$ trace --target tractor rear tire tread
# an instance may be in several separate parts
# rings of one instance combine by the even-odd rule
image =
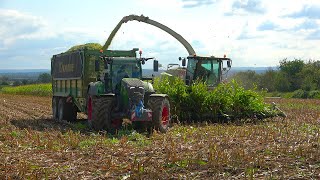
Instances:
[[[105,129],[109,132],[112,132],[111,121],[111,115],[110,115],[113,103],[112,99],[104,97],[100,97],[94,96],[96,97],[92,97],[92,114],[91,125],[94,130],[99,131],[103,129]]]

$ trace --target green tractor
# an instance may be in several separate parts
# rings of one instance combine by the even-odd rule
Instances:
[[[76,112],[85,112],[88,116],[88,123],[96,130],[100,130],[105,129],[109,132],[114,133],[122,124],[126,120],[132,123],[146,125],[143,127],[153,128],[162,132],[166,132],[170,125],[170,103],[167,94],[156,94],[151,83],[149,81],[153,78],[142,78],[142,65],[147,61],[154,58],[137,58],[136,55],[137,48],[130,51],[114,51],[108,50],[99,52],[85,49],[80,50],[54,55],[52,59],[53,95],[52,107],[54,119],[61,120],[72,120],[76,119]],[[158,71],[158,61],[154,60],[154,71]]]

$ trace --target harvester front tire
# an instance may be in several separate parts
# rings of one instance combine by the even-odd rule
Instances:
[[[170,103],[168,99],[169,98],[163,97],[151,97],[148,102],[148,106],[152,111],[152,128],[161,132],[162,133],[163,133],[167,132],[170,126],[171,121],[170,116]]]

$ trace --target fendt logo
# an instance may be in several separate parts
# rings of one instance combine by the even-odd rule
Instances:
[[[74,70],[74,64],[67,64],[59,63],[59,72],[62,73],[73,72]]]

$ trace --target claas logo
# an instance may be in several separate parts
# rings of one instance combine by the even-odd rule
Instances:
[[[57,64],[59,65],[59,72],[62,73],[73,72],[74,70],[74,64],[66,64],[61,63]]]

